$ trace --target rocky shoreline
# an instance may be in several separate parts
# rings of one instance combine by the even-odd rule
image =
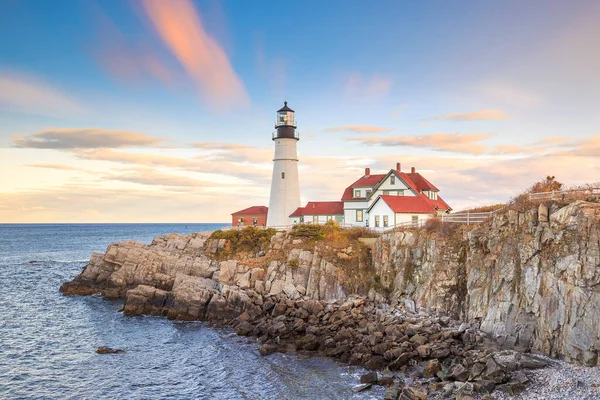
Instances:
[[[385,399],[470,398],[524,398],[543,378],[545,370],[551,373],[558,363],[530,354],[540,352],[589,365],[597,365],[598,332],[590,323],[600,308],[593,288],[600,279],[599,221],[600,209],[597,204],[579,202],[568,205],[509,212],[494,217],[489,223],[440,235],[429,231],[405,231],[382,235],[370,248],[357,239],[360,233],[339,230],[274,232],[247,230],[225,234],[197,233],[185,236],[173,234],[155,238],[151,245],[129,241],[110,245],[105,254],[95,254],[79,276],[59,288],[66,295],[86,295],[97,293],[109,298],[125,297],[124,312],[128,315],[154,315],[180,320],[199,320],[233,326],[237,333],[259,343],[261,354],[292,351],[322,355],[381,373],[364,377],[361,391],[376,383],[388,386]],[[600,398],[600,376],[593,374],[582,384],[592,397],[579,393],[580,398]],[[584,296],[587,300],[583,306],[566,310],[564,304],[575,306]]]

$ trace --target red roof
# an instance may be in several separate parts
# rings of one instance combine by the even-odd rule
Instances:
[[[414,174],[410,174],[411,179],[412,179],[420,190],[429,190],[440,191],[434,185],[417,172]]]
[[[343,202],[341,201],[332,201],[330,202],[308,202],[306,207],[299,207],[289,216],[292,217],[307,215],[344,215]]]
[[[360,178],[347,188],[345,190],[341,199],[342,201],[347,200],[359,199],[354,197],[353,189],[356,187],[373,187],[383,179],[387,174],[376,174],[374,175],[366,175]],[[365,198],[360,198],[361,199]]]
[[[264,206],[253,206],[248,208],[247,208],[234,213],[231,214],[233,215],[267,215],[268,213],[268,207]]]
[[[418,196],[393,196],[381,195],[380,198],[396,213],[436,213],[435,206],[431,203],[427,197],[422,194]]]

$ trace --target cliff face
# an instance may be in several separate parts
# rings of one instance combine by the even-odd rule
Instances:
[[[541,206],[524,211],[512,210],[496,214],[489,222],[480,225],[397,232],[382,235],[372,246],[372,263],[365,262],[363,249],[356,244],[331,247],[285,233],[276,233],[264,255],[244,255],[228,253],[228,241],[224,239],[209,239],[210,233],[197,233],[186,236],[175,234],[158,237],[150,245],[129,241],[110,245],[105,254],[94,254],[81,274],[60,288],[64,294],[83,294],[100,293],[107,297],[125,297],[125,313],[161,315],[174,319],[197,319],[229,322],[245,313],[252,320],[263,316],[268,302],[305,301],[329,302],[346,299],[351,292],[367,296],[376,303],[388,300],[392,305],[415,312],[415,308],[444,311],[483,330],[506,348],[531,349],[553,356],[590,365],[597,365],[600,347],[600,204],[580,201],[564,206]],[[234,259],[221,259],[229,254]]]
[[[106,297],[126,297],[125,312],[131,314],[143,314],[162,315],[174,319],[191,319],[230,320],[245,311],[258,313],[262,296],[281,294],[292,300],[300,298],[330,301],[347,297],[339,269],[320,255],[316,246],[311,250],[300,249],[305,241],[280,232],[273,237],[267,254],[261,257],[250,257],[220,261],[215,256],[229,245],[225,239],[209,239],[210,233],[195,233],[187,236],[172,234],[155,238],[149,246],[132,240],[110,245],[105,254],[97,253],[93,254],[88,265],[73,281],[63,284],[61,291],[66,295],[99,293]],[[342,255],[351,258],[352,249],[348,247]]]
[[[428,307],[446,311],[470,322],[479,321],[481,329],[499,340],[505,346],[537,350],[554,357],[596,365],[598,361],[597,353],[600,348],[600,247],[600,204],[579,201],[565,206],[544,206],[520,212],[513,210],[496,214],[491,221],[476,227],[462,227],[453,232],[442,234],[424,231],[398,232],[383,235],[373,246],[374,266],[384,285],[392,292],[392,298],[412,298],[418,307]]]

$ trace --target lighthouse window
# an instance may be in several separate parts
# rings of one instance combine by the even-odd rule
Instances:
[[[285,172],[282,172],[281,174],[281,178],[284,179],[285,179]]]

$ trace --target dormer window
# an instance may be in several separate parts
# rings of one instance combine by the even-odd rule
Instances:
[[[391,175],[390,180],[390,185],[395,185],[395,175]]]
[[[354,190],[354,197],[356,198],[360,198],[361,196],[361,191],[359,190]]]

